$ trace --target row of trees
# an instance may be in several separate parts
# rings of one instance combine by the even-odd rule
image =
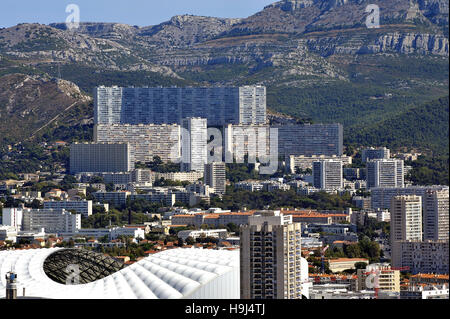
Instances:
[[[350,244],[348,245],[344,244],[342,248],[338,247],[334,247],[326,251],[325,256],[329,258],[368,258],[370,263],[375,263],[380,261],[380,257],[382,257],[382,252],[380,247],[378,243],[369,239],[367,236],[363,236],[357,243]]]
[[[250,210],[257,209],[279,209],[283,207],[303,208],[307,209],[330,210],[344,210],[349,207],[352,207],[351,198],[351,194],[337,195],[329,194],[324,192],[320,192],[307,196],[298,195],[294,190],[282,191],[280,190],[271,192],[261,191],[254,192],[242,190],[238,190],[228,187],[227,192],[222,198],[216,197],[212,197],[210,206],[205,203],[199,205],[200,207],[207,208],[207,206],[238,211],[246,208]]]

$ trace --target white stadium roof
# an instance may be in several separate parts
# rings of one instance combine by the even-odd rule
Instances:
[[[62,249],[58,248],[42,249],[0,251],[0,298],[5,298],[6,280],[4,275],[13,269],[17,276],[18,297],[22,296],[22,288],[25,288],[25,297],[34,297],[56,299],[176,299],[182,298],[193,299],[239,299],[239,251],[215,250],[187,248],[181,248],[166,250],[147,257],[102,279],[85,284],[75,285],[66,285],[58,283],[49,278],[44,271],[44,262],[50,255]]]

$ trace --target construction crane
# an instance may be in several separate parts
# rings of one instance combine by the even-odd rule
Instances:
[[[324,257],[325,253],[329,247],[329,245],[328,245],[322,249],[321,252],[321,269],[322,273],[326,272],[324,270]]]
[[[393,270],[406,271],[410,270],[410,267],[408,266],[404,266],[406,267],[392,267],[389,269]]]

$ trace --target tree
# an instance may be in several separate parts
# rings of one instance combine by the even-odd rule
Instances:
[[[99,238],[99,242],[104,243],[108,243],[109,241],[109,236],[107,235],[102,236],[104,237]]]
[[[365,269],[367,265],[366,263],[362,262],[358,262],[354,264],[356,270],[357,269]]]
[[[105,182],[103,178],[104,177],[98,176],[92,176],[90,179],[90,183],[93,184],[104,184]]]
[[[34,199],[31,204],[31,208],[35,209],[39,209],[42,208],[41,202],[39,200],[35,199]]]
[[[195,243],[195,242],[193,238],[189,236],[189,237],[186,238],[186,244],[189,245],[194,245]]]
[[[239,231],[239,226],[235,225],[237,224],[232,223],[228,223],[226,226],[227,230],[230,232],[238,233]]]
[[[359,245],[357,244],[353,244],[349,245],[344,245],[344,251],[347,257],[350,258],[356,258],[361,257],[361,250]]]

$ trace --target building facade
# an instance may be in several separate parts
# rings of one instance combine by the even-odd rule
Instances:
[[[151,124],[140,124],[136,125],[122,124],[114,124],[112,125],[104,124],[94,126],[94,141],[98,143],[129,143],[131,156],[134,162],[151,162],[155,156],[159,156],[163,162],[176,162],[180,156],[180,137],[181,131],[180,126],[176,124],[170,125],[163,124],[159,125]]]
[[[340,160],[343,165],[347,165],[352,164],[352,157],[348,156],[327,156],[323,155],[317,156],[302,156],[304,155],[297,156],[291,155],[287,161],[286,160],[287,167],[292,174],[295,174],[297,168],[302,170],[313,169],[313,163],[322,160]]]
[[[226,190],[226,167],[225,163],[221,162],[214,162],[205,165],[204,174],[204,178],[205,184],[210,186],[210,187],[214,188],[214,193],[219,194],[225,194]]]
[[[278,144],[279,154],[285,156],[286,159],[291,155],[299,156],[300,155],[308,156],[321,155],[330,156],[335,155],[340,157],[343,153],[343,126],[340,124],[308,124],[304,125],[295,125],[273,126],[278,129]]]
[[[207,130],[207,120],[204,118],[187,118],[182,120],[182,124],[181,143],[182,147],[181,154],[181,171],[187,172],[192,171],[199,171],[203,172],[208,160],[207,153],[207,141],[208,137]]]
[[[449,274],[449,241],[432,241],[429,240],[425,241],[398,241],[392,245],[392,267],[407,267],[409,272],[413,274],[424,273],[445,274]]]
[[[71,145],[70,150],[70,172],[73,174],[84,172],[125,172],[134,169],[134,159],[131,152],[131,146],[127,143],[84,143],[82,144],[76,143]]]
[[[145,87],[139,88],[99,87],[94,90],[94,119],[96,124],[181,124],[181,119],[189,117],[203,117],[208,119],[208,123],[212,126],[222,126],[228,124],[265,124],[267,120],[266,109],[266,88],[261,86],[246,86],[242,87],[191,87],[179,88],[175,87],[165,88],[160,87],[152,88]]]
[[[88,217],[92,215],[92,201],[90,200],[71,201],[67,200],[68,201],[44,201],[44,209],[64,209],[68,211],[74,210],[76,213],[80,214],[84,217]]]
[[[343,189],[343,179],[342,162],[339,160],[321,160],[313,163],[313,186],[319,189],[324,189],[328,190],[337,189]]]
[[[371,205],[373,210],[382,209],[390,209],[391,200],[394,196],[407,195],[416,195],[422,197],[422,202],[424,202],[424,197],[427,191],[435,191],[446,190],[448,191],[449,187],[437,185],[438,186],[416,186],[389,188],[391,187],[371,188]]]
[[[419,196],[411,195],[409,196],[397,196],[393,197],[390,210],[391,216],[391,227],[390,232],[392,245],[395,241],[410,240],[422,240],[422,198]]]
[[[17,230],[20,230],[22,226],[23,212],[23,208],[8,208],[4,207],[3,209],[2,207],[2,225],[5,226],[9,226],[13,227]]]
[[[44,228],[46,233],[57,233],[74,232],[81,228],[81,214],[73,214],[63,209],[23,209],[23,218],[22,231],[35,231]]]
[[[367,187],[368,189],[380,187],[404,187],[404,161],[395,159],[378,159],[367,162]]]
[[[362,152],[362,161],[363,163],[376,159],[389,159],[390,157],[390,150],[385,147],[381,148],[375,148],[363,149]]]
[[[435,190],[426,191],[423,202],[423,220],[424,240],[449,240],[449,189],[444,189],[439,191]]]
[[[235,159],[237,163],[242,163],[247,156],[248,158],[248,163],[256,163],[258,158],[262,162],[266,161],[270,154],[270,126],[265,124],[255,125],[246,125],[242,124],[238,125],[229,124],[224,127],[224,139],[223,144],[225,151],[225,159],[227,162]]]
[[[303,294],[302,285],[308,277],[307,262],[301,256],[301,224],[292,222],[292,217],[288,215],[282,215],[271,212],[249,218],[249,225],[241,227],[241,233],[240,237],[241,245],[240,257],[241,263],[241,299],[301,299]]]

